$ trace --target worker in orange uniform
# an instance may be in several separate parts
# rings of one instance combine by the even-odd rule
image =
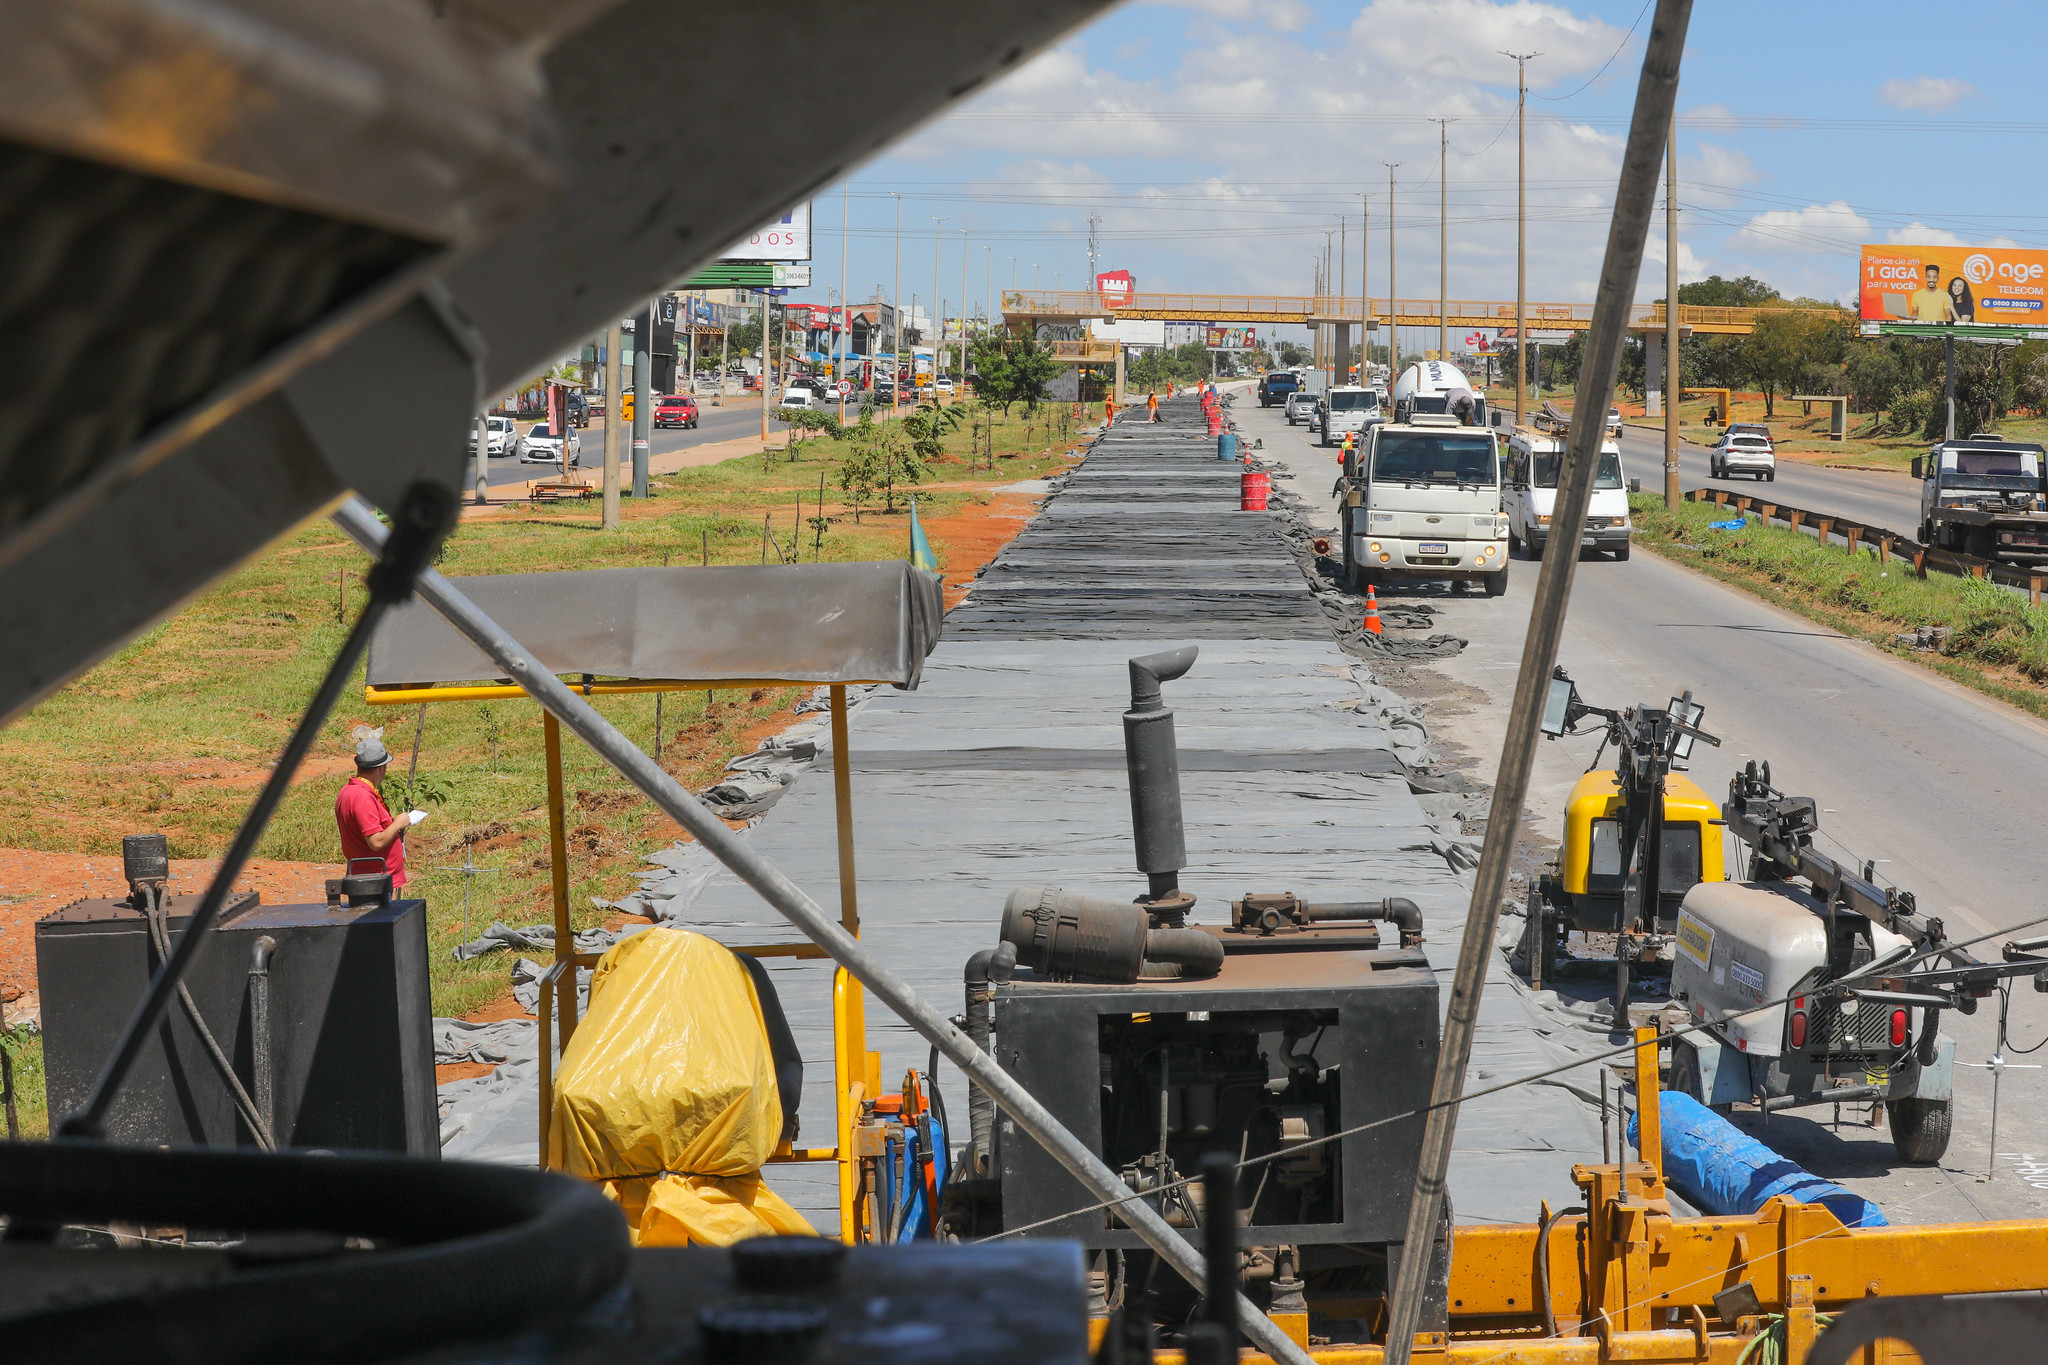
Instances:
[[[425,817],[425,811],[413,810],[393,816],[382,798],[382,787],[390,757],[379,739],[370,736],[357,743],[355,754],[356,773],[336,796],[335,812],[347,873],[355,871],[356,862],[380,863],[391,876],[394,890],[406,886],[402,834]]]
[[[1147,397],[1148,413],[1148,420],[1152,422],[1159,422],[1159,399],[1156,392],[1150,392]]]

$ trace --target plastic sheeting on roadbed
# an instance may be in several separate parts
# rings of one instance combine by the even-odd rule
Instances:
[[[1373,681],[1369,666],[1341,650],[1273,514],[1236,512],[1238,466],[1215,461],[1215,442],[1191,420],[1146,424],[1120,419],[954,611],[914,693],[876,692],[854,718],[851,759],[862,934],[937,1009],[959,1009],[965,958],[995,943],[1004,898],[1016,885],[1051,884],[1125,899],[1144,886],[1134,868],[1120,716],[1129,703],[1128,658],[1174,642],[1200,645],[1196,666],[1164,691],[1176,714],[1189,860],[1181,884],[1199,898],[1193,918],[1213,923],[1245,890],[1294,891],[1318,900],[1409,896],[1424,909],[1427,952],[1447,993],[1470,891],[1471,844],[1419,806],[1408,777],[1430,761],[1427,735],[1412,709]],[[1574,1201],[1570,1164],[1598,1160],[1598,1135],[1568,1092],[1536,1087],[1476,1102],[1460,1126],[1450,1178],[1460,1221],[1529,1220],[1544,1196],[1558,1207]],[[658,852],[641,888],[620,905],[736,944],[791,941],[795,931],[694,844]],[[822,905],[839,904],[830,769],[819,763],[745,837]],[[830,964],[766,959],[810,1075],[801,1115],[808,1132],[830,1130]],[[1563,1060],[1532,1028],[1498,962],[1484,1000],[1470,1083],[1475,1086]],[[869,1002],[870,1045],[882,1051],[884,1087],[929,1058],[928,1045],[880,1006]],[[837,1201],[829,1166],[775,1167],[776,1185],[823,1230],[837,1227]],[[951,1114],[967,1113],[965,1090],[948,1066],[939,1079]],[[1162,405],[1170,417],[1191,418],[1192,400]],[[466,1150],[489,1150],[489,1136],[465,1131]],[[490,1123],[520,1122],[508,1103]]]

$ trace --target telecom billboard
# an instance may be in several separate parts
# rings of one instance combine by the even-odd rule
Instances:
[[[811,260],[811,204],[805,201],[749,234],[722,255],[724,261],[759,262],[802,262]]]
[[[1864,322],[1931,325],[1974,324],[2040,325],[2048,321],[2048,251],[2018,248],[1881,245],[1862,246],[1859,317]]]

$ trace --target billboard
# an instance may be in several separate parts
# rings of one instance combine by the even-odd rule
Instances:
[[[1113,309],[1128,305],[1135,297],[1135,279],[1128,270],[1099,273],[1096,278],[1097,289],[1104,309]]]
[[[1089,325],[1091,336],[1096,340],[1114,342],[1125,345],[1161,346],[1168,344],[1168,323],[1157,320],[1131,320],[1115,321],[1092,320]]]
[[[2022,248],[1872,245],[1862,247],[1859,295],[1861,321],[1937,325],[1961,323],[2043,325],[2048,319],[2048,251]]]
[[[1227,325],[1211,325],[1205,328],[1204,344],[1207,349],[1234,351],[1257,349],[1258,343],[1255,327]]]
[[[811,260],[811,205],[806,201],[749,234],[721,255],[723,260],[749,262],[802,262]]]

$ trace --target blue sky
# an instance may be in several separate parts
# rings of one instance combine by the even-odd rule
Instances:
[[[1434,297],[1438,287],[1439,128],[1429,119],[1450,117],[1447,184],[1451,297],[1511,300],[1514,291],[1515,65],[1498,50],[1541,51],[1529,64],[1530,299],[1590,301],[1649,17],[1642,0],[1555,4],[1526,0],[1131,0],[862,167],[850,179],[849,291],[857,300],[895,289],[895,194],[901,194],[903,299],[929,303],[934,275],[932,214],[944,216],[938,283],[949,313],[958,313],[965,227],[968,300],[978,310],[990,283],[1080,287],[1087,276],[1088,216],[1101,215],[1102,269],[1129,268],[1144,290],[1303,293],[1326,237],[1346,218],[1348,284],[1358,288],[1360,194],[1370,194],[1372,290],[1386,292],[1387,161],[1394,161],[1399,294]],[[2015,3],[1968,6],[1956,26],[1922,3],[1702,0],[1695,8],[1680,90],[1680,278],[1753,273],[1792,295],[1850,299],[1860,241],[2048,245],[2048,215],[2035,166],[2048,126],[2029,115],[2033,57],[2048,36],[2048,8]],[[821,302],[839,287],[841,199],[837,185],[816,198],[815,287],[795,296]],[[1639,298],[1663,294],[1661,214]]]

